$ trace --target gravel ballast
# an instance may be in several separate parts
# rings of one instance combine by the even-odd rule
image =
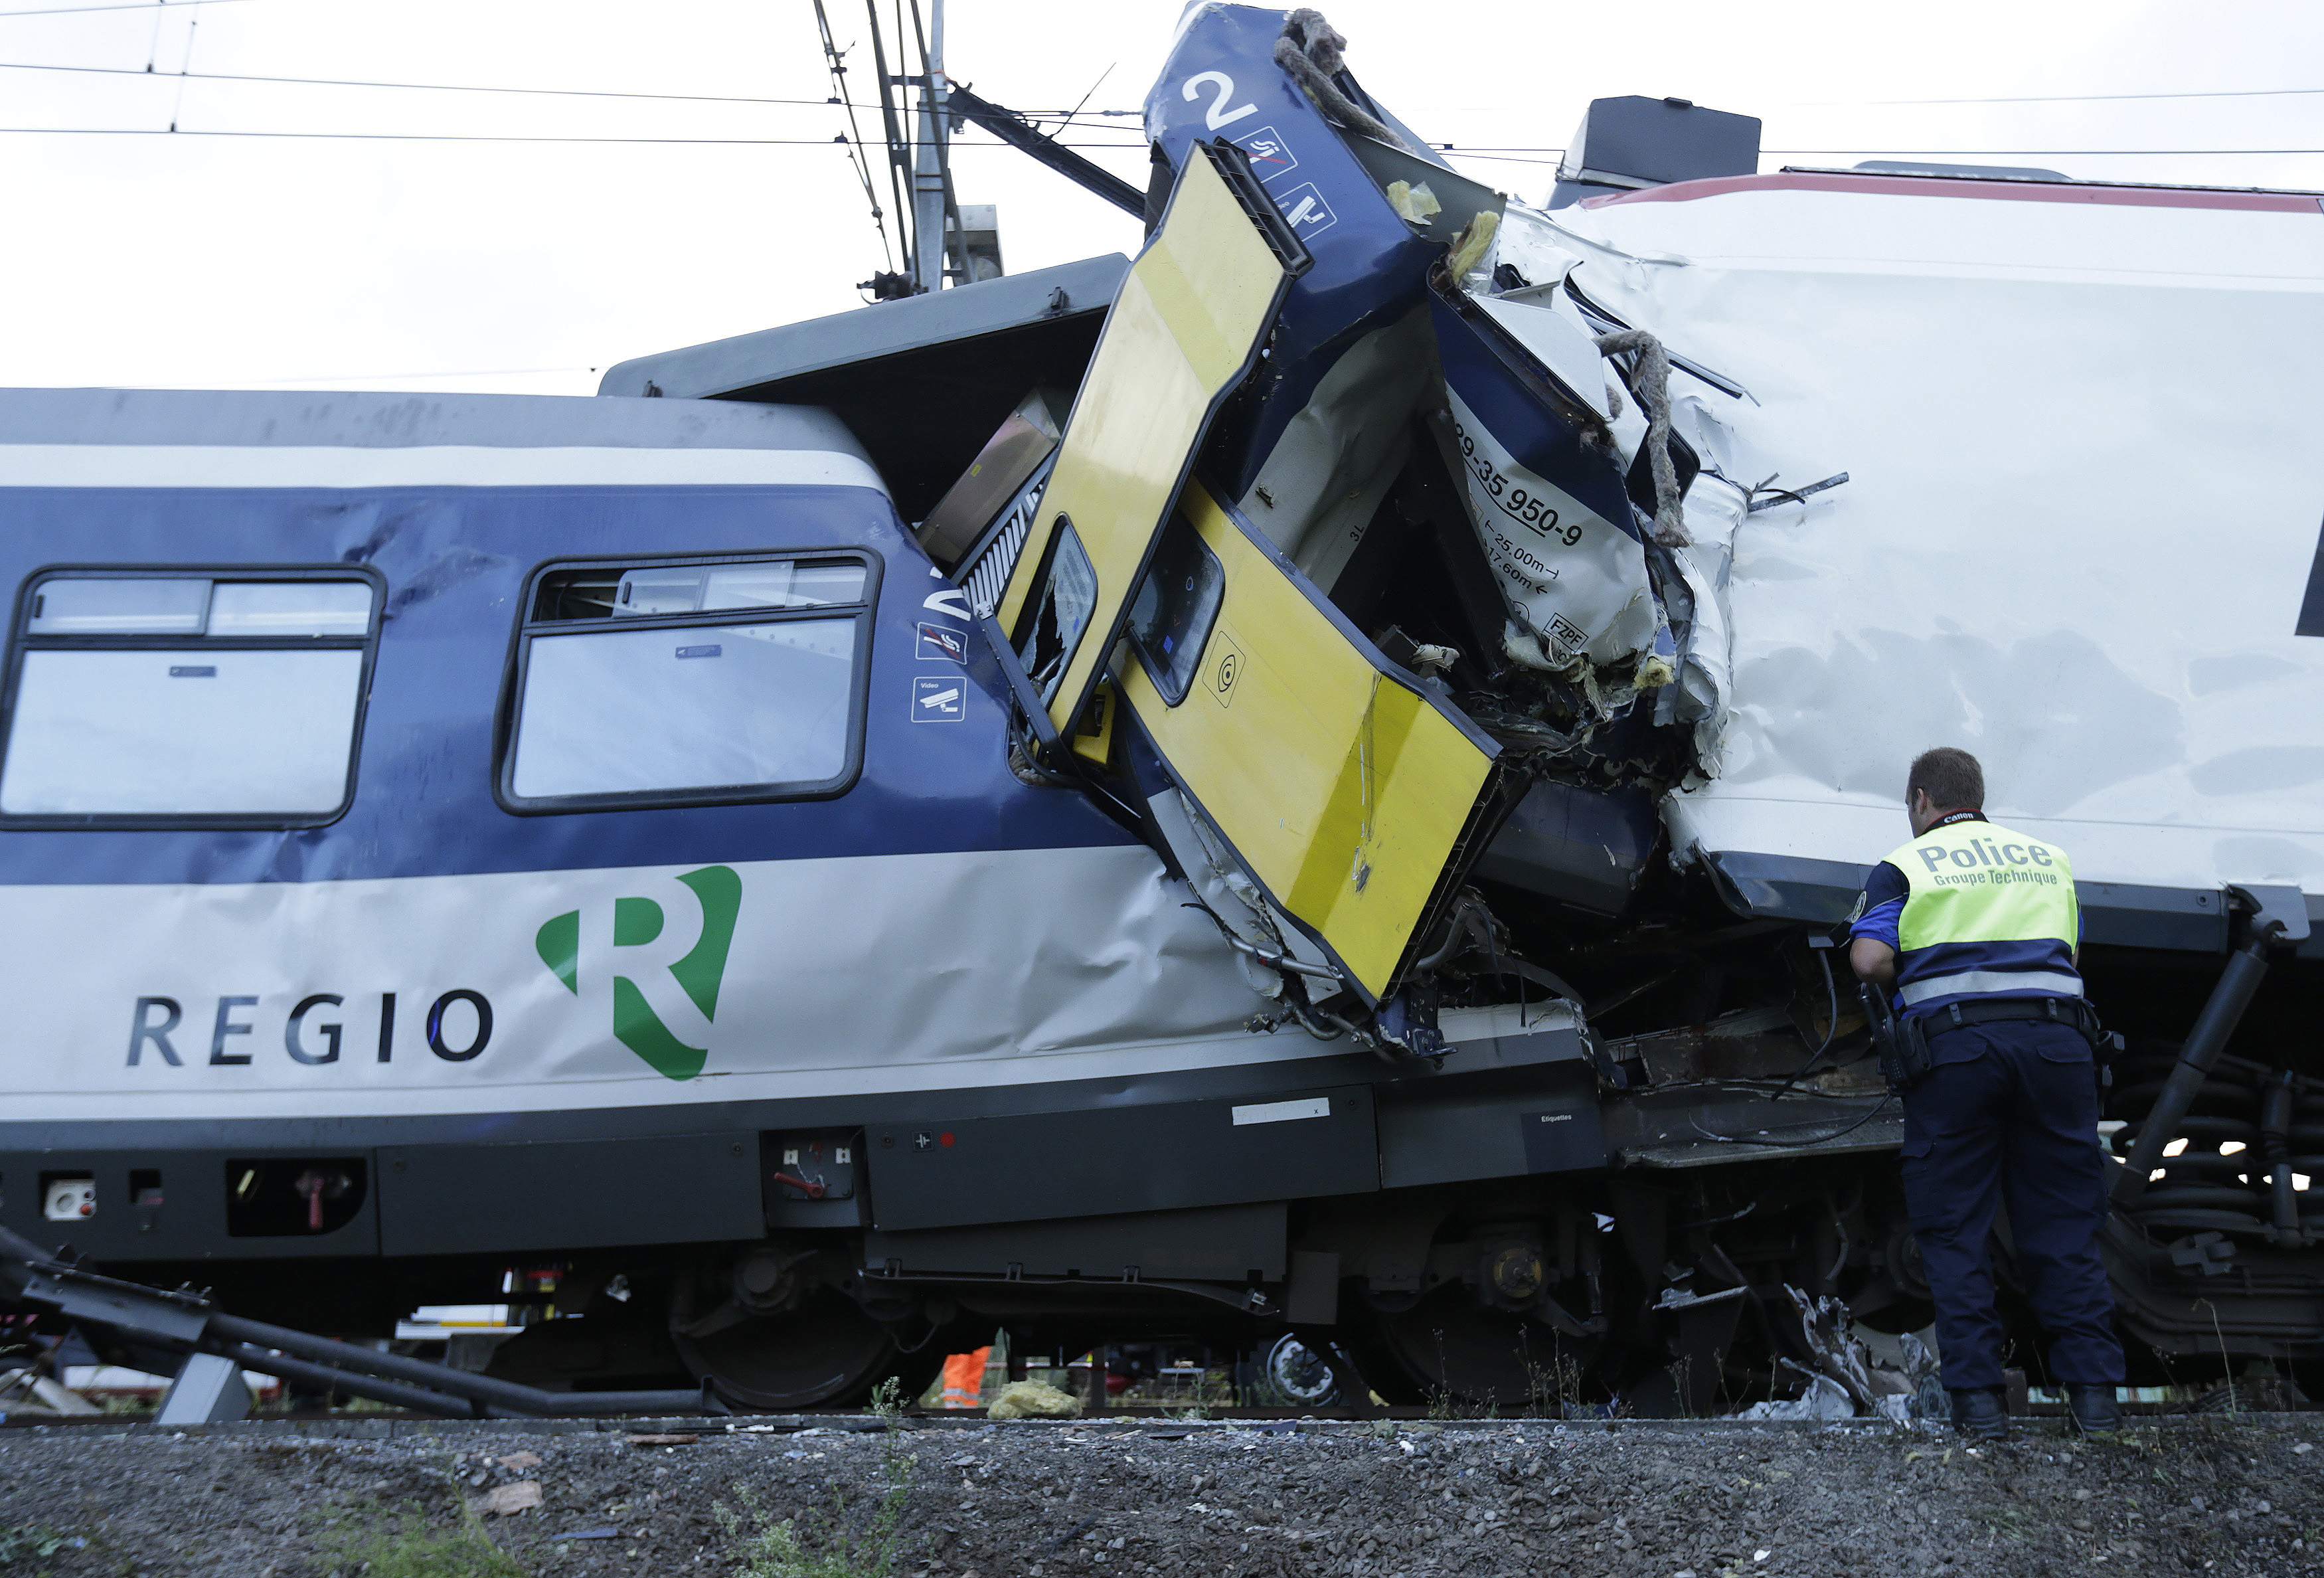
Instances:
[[[2024,1426],[2013,1444],[1978,1449],[1931,1427],[1516,1423],[947,1423],[866,1429],[867,1421],[444,1426],[380,1420],[235,1426],[182,1434],[99,1425],[0,1430],[0,1529],[69,1541],[46,1557],[17,1556],[14,1573],[356,1578],[369,1530],[399,1529],[444,1542],[442,1573],[782,1573],[780,1519],[809,1554],[843,1543],[868,1573],[884,1553],[897,1573],[1009,1578],[1092,1573],[1637,1575],[2324,1573],[2324,1417],[2143,1422],[2115,1443],[2081,1443],[2055,1423]]]

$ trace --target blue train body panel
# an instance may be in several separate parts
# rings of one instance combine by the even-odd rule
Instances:
[[[0,930],[23,1013],[0,1064],[10,1101],[0,1149],[137,1126],[181,1147],[265,1128],[369,1145],[397,1132],[541,1138],[578,1112],[602,1114],[604,1133],[727,1127],[742,1107],[1152,1075],[1290,1055],[1240,1028],[1256,1001],[1231,953],[1170,882],[1159,859],[1088,798],[1011,771],[1001,679],[973,633],[961,591],[932,568],[844,429],[815,411],[652,401],[43,392],[0,396],[0,578],[14,609],[0,753]],[[151,707],[209,706],[247,651],[282,650],[243,623],[171,638],[69,622],[68,605],[143,577],[259,592],[326,583],[377,611],[319,644],[362,650],[368,682],[353,715],[352,788],[341,808],[310,816],[123,814],[37,754],[69,748],[119,761],[117,734],[187,744]],[[793,718],[781,652],[845,659],[845,771],[793,795],[779,785],[559,798],[527,791],[510,764],[530,701],[526,654],[578,632],[621,641],[622,629],[672,638],[624,650],[706,680],[724,651],[717,683],[670,695],[725,697],[736,734],[779,752]],[[659,576],[843,566],[844,651],[813,634],[814,607],[707,601],[676,614],[558,604],[547,587],[595,575],[650,601]],[[568,727],[652,725],[656,696],[616,664],[565,697]],[[230,776],[245,736],[252,771],[319,745],[244,709],[201,771]],[[589,739],[590,749],[642,784],[660,783],[668,731],[658,746]],[[108,693],[109,661],[171,664],[149,694]],[[77,690],[26,689],[33,660],[74,660]],[[170,799],[173,764],[128,758],[139,794]]]
[[[0,584],[17,588],[43,567],[365,565],[386,577],[386,603],[353,805],[327,830],[22,830],[8,834],[3,870],[9,883],[322,881],[671,863],[1125,844],[1130,837],[1081,796],[1038,792],[1010,775],[999,739],[1002,683],[962,623],[926,605],[945,588],[883,495],[868,488],[729,487],[304,489],[0,489]],[[494,801],[497,717],[516,617],[528,577],[546,561],[848,549],[866,549],[881,562],[862,778],[831,800],[517,816]],[[914,656],[923,622],[957,632],[968,655],[965,713],[941,727],[911,724],[912,682],[937,669]]]

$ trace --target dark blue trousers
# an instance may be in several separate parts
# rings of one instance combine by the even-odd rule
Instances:
[[[1999,1205],[2006,1204],[2015,1254],[2031,1303],[2050,1341],[2048,1378],[2058,1383],[2120,1384],[2125,1376],[2122,1349],[2114,1331],[2111,1290],[2096,1243],[2107,1213],[2105,1161],[2097,1145],[2098,1103],[2090,1049],[2080,1033],[2059,1024],[2006,1021],[1945,1031],[1930,1037],[1932,1071],[1905,1095],[1902,1165],[1907,1205],[1934,1300],[1945,1386],[1956,1390],[2002,1387],[2004,1327],[1997,1313],[1987,1245]]]

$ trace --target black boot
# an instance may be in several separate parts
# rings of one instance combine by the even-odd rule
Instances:
[[[1957,1389],[1950,1392],[1953,1421],[1957,1429],[1966,1435],[1986,1441],[2003,1441],[2008,1436],[2008,1422],[2002,1394],[1993,1389]]]
[[[2122,1418],[2114,1387],[2110,1385],[2068,1384],[2065,1389],[2070,1413],[2078,1428],[2086,1435],[2110,1434],[2121,1429]]]

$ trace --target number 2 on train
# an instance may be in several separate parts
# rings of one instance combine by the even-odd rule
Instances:
[[[1258,112],[1255,104],[1248,102],[1228,107],[1237,90],[1232,78],[1222,71],[1208,70],[1191,76],[1182,86],[1182,97],[1188,102],[1197,102],[1205,85],[1215,88],[1215,96],[1204,113],[1208,130],[1216,131]]]

